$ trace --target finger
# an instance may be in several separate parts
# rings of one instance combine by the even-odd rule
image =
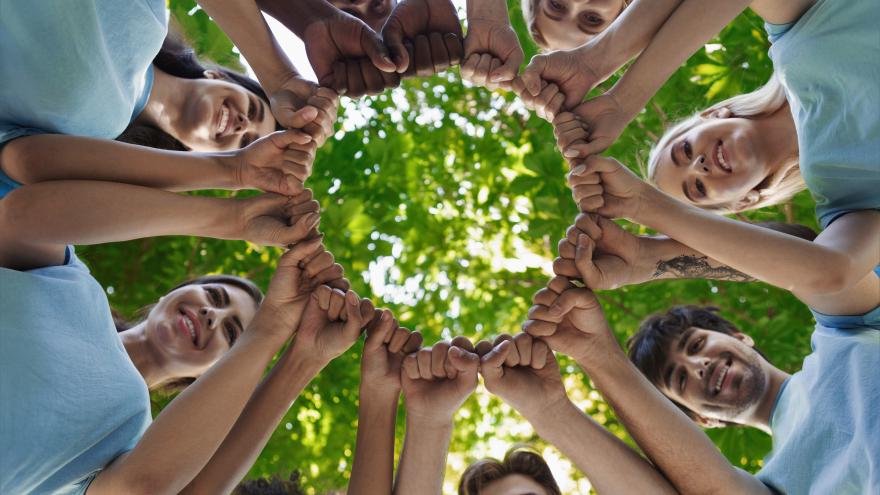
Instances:
[[[380,72],[383,80],[383,84],[385,88],[394,88],[400,86],[400,75],[396,72]]]
[[[409,58],[409,62],[408,66],[405,71],[401,73],[401,77],[411,77],[416,75],[415,48],[413,44],[410,40],[406,40],[404,43],[405,50],[407,51]]]
[[[410,64],[410,56],[404,45],[404,40],[403,27],[400,22],[396,17],[392,17],[384,27],[381,34],[386,47],[398,73],[402,73],[406,72]]]
[[[350,290],[351,286],[350,282],[342,276],[329,280],[324,284],[334,289],[338,289],[344,291]],[[324,271],[336,270],[336,267],[339,266],[339,271],[344,271],[340,265],[335,265],[329,269]],[[321,273],[317,276],[320,277]],[[330,275],[327,276],[330,277]]]
[[[550,355],[551,351],[548,345],[543,340],[535,339],[531,350],[531,362],[530,364],[533,369],[543,369],[546,365],[548,361],[548,356]]]
[[[405,376],[411,380],[418,380],[421,376],[419,371],[418,356],[419,350],[414,353],[410,354],[405,357],[403,363],[402,368],[402,372]]]
[[[353,98],[363,96],[366,92],[367,85],[363,75],[361,72],[361,66],[360,61],[355,59],[356,60],[347,60],[345,63],[347,79],[347,88],[346,95]]]
[[[346,94],[348,90],[348,80],[346,63],[343,61],[337,61],[333,63],[332,70],[332,75],[331,86],[338,94]],[[322,81],[322,86],[325,85]]]
[[[460,374],[476,374],[480,364],[480,357],[475,353],[466,351],[459,347],[451,347],[448,352],[448,360],[451,366]]]
[[[564,258],[560,257],[553,260],[553,270],[555,275],[569,279],[580,279],[581,275],[576,266],[573,258]]]
[[[318,110],[314,107],[310,106],[306,106],[298,110],[292,111],[288,108],[284,109],[278,117],[281,122],[287,127],[294,128],[301,128],[313,121],[318,115]]]
[[[417,351],[416,355],[418,363],[418,369],[419,377],[428,380],[433,380],[432,367],[432,355],[431,348],[424,348]]]
[[[565,99],[565,93],[559,92],[549,100],[545,107],[545,115],[548,120],[552,121],[558,113],[562,110]]]
[[[549,118],[546,113],[546,108],[550,102],[551,99],[559,93],[559,87],[555,84],[549,84],[543,88],[541,92],[536,99],[535,104],[536,109],[540,117],[545,119],[552,122],[552,118]]]
[[[295,204],[299,204],[311,201],[313,198],[313,191],[310,189],[306,189],[301,192],[295,195],[290,198],[290,203]]]
[[[518,49],[511,53],[500,67],[493,69],[489,75],[489,82],[496,83],[511,81],[516,77],[524,58],[522,50]]]
[[[414,49],[414,58],[413,62],[415,65],[416,75],[423,77],[431,76],[434,72],[434,65],[431,56],[430,42],[427,36],[423,35],[418,35],[413,39]]]
[[[502,367],[507,360],[508,354],[513,346],[511,341],[504,341],[493,347],[491,350],[481,357],[481,372],[486,379],[495,379],[503,376],[503,371]]]
[[[552,304],[558,296],[558,294],[547,288],[540,289],[542,290],[537,291],[532,300],[533,304],[537,305],[541,305],[548,306]]]
[[[459,347],[469,352],[476,352],[475,347],[471,341],[467,337],[461,336],[456,336],[451,342],[451,346]]]
[[[602,138],[598,138],[587,143],[573,144],[566,151],[566,156],[568,156],[569,151],[576,152],[578,157],[585,157],[598,154],[606,150],[612,143],[608,139]]]
[[[328,312],[328,318],[332,321],[340,320],[340,315],[346,303],[346,293],[333,288],[331,295],[327,312]]]
[[[280,148],[286,148],[293,145],[305,145],[313,141],[312,140],[311,136],[299,130],[293,129],[289,130],[276,132],[270,135],[270,137],[274,144]],[[313,120],[317,116],[318,112],[317,109],[311,106],[301,108],[299,112],[302,118],[304,118],[311,114],[313,115],[309,121]],[[310,109],[315,111],[312,112],[303,112]]]
[[[520,76],[523,81],[525,88],[531,96],[536,97],[540,94],[543,85],[541,85],[543,73],[546,67],[546,58],[541,55],[536,55],[531,61]]]
[[[482,86],[485,86],[487,82],[493,59],[492,55],[485,53],[481,55],[474,74],[474,82]]]
[[[605,200],[604,196],[591,196],[582,199],[577,202],[579,209],[583,212],[596,212],[603,215],[602,207],[605,206]]]
[[[438,73],[447,69],[450,65],[450,58],[442,34],[438,32],[433,32],[428,36],[434,70],[434,73]]]
[[[563,292],[560,296],[550,307],[550,314],[564,315],[576,308],[584,309],[589,307],[593,302],[592,292],[584,288],[574,288]]]
[[[550,281],[547,285],[548,289],[556,293],[557,295],[574,286],[569,281],[567,277],[557,276],[550,280]]]
[[[327,286],[319,286],[312,292],[312,296],[318,303],[321,310],[325,312],[329,310],[330,302],[333,295],[333,289]]]
[[[450,346],[448,342],[442,341],[437,343],[432,347],[431,358],[431,372],[434,377],[443,377],[447,376],[447,372],[446,368],[447,364],[447,356]]]
[[[290,246],[308,238],[308,235],[311,230],[317,227],[320,222],[320,214],[316,213],[309,213],[297,219],[293,226],[287,227],[284,231],[280,244]]]
[[[410,337],[410,332],[404,328],[400,327],[394,330],[391,336],[391,339],[388,344],[388,348],[389,352],[401,352]]]
[[[346,310],[348,317],[346,323],[343,327],[343,333],[348,342],[353,343],[358,339],[361,331],[367,324],[374,311],[374,307],[371,301],[367,299],[360,299],[354,291],[348,291],[346,294]]]
[[[601,177],[599,173],[587,173],[587,169],[586,165],[581,163],[573,167],[567,176],[568,184],[572,187],[579,185],[600,184],[601,182]]]
[[[519,358],[517,365],[529,365],[531,361],[532,337],[526,333],[520,333],[514,336],[513,341],[517,350]]]
[[[377,349],[384,343],[389,334],[393,334],[395,330],[392,324],[393,316],[389,310],[382,310],[376,320],[368,327],[365,342],[365,348]],[[400,347],[392,351],[390,344],[389,351],[394,352],[399,351]]]
[[[403,352],[408,353],[413,352],[418,349],[422,346],[423,339],[422,335],[418,331],[409,333],[409,337],[403,347]]]
[[[574,116],[574,114],[568,112],[564,112],[560,114],[559,113],[552,123],[554,127],[554,134],[558,139],[561,135],[575,131],[580,131],[586,134],[580,119]]]
[[[518,351],[515,345],[511,345],[510,351],[508,351],[507,358],[504,364],[509,367],[516,366],[519,361],[519,356]],[[502,334],[496,338],[495,342],[495,346],[496,346],[505,341],[512,341],[513,337],[508,334]]]
[[[382,75],[382,71],[378,70],[366,57],[359,60],[361,74],[364,81],[367,94],[373,95],[381,93],[385,88],[384,81]]]
[[[607,226],[607,224],[612,224],[616,226],[613,222],[595,214],[580,213],[576,218],[575,225],[580,231],[586,234],[595,241],[597,241],[601,239],[603,235],[603,226]],[[576,244],[576,239],[573,239],[573,244]]]
[[[443,38],[449,58],[449,62],[451,66],[459,65],[463,58],[464,52],[462,37],[454,33],[444,33]]]
[[[332,288],[348,290],[347,289],[344,284],[334,283],[339,280],[343,280],[344,270],[342,266],[338,264],[335,264],[323,270],[310,279],[313,286],[322,285],[327,285]]]
[[[317,213],[320,209],[320,204],[315,200],[311,200],[303,203],[293,203],[293,201],[288,202],[286,213],[292,217],[297,217],[311,213]]]
[[[601,287],[601,274],[593,261],[593,254],[595,246],[594,242],[586,234],[580,234],[577,239],[577,243],[575,259],[575,264],[585,284],[589,287]]]
[[[556,331],[557,324],[539,320],[528,320],[522,325],[522,330],[535,337],[548,336],[553,335]]]
[[[564,259],[574,260],[575,254],[575,245],[570,242],[568,238],[563,238],[558,242],[557,247],[557,251],[559,255],[559,258]]]
[[[475,53],[470,55],[461,66],[460,70],[462,78],[468,81],[473,82],[473,77],[478,63],[480,59],[480,55]]]
[[[604,190],[603,186],[599,184],[585,184],[572,187],[572,195],[576,202],[578,202],[582,199],[595,196],[600,196],[603,194]]]
[[[551,314],[549,310],[549,306],[541,305],[535,305],[531,306],[528,312],[528,320],[542,321],[557,324],[563,320],[563,316]],[[550,304],[551,306],[555,299]]]
[[[373,66],[383,72],[395,72],[397,67],[393,60],[391,59],[388,48],[383,42],[381,38],[371,29],[366,28],[361,30],[361,37],[360,44],[363,51]]]
[[[484,340],[480,340],[475,346],[477,354],[482,357],[487,354],[492,350],[494,346],[491,342]]]
[[[329,252],[325,250],[306,263],[304,267],[306,274],[310,279],[322,271],[330,267],[334,264],[335,260],[334,256]]]

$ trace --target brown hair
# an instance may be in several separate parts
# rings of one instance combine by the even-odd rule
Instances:
[[[479,495],[484,487],[507,476],[517,474],[529,477],[542,486],[547,491],[548,495],[561,495],[561,492],[546,462],[540,454],[530,447],[518,446],[510,449],[501,461],[491,458],[482,459],[470,465],[462,476],[458,489],[458,495]]]
[[[184,282],[172,288],[168,293],[185,286],[194,285],[222,284],[239,288],[246,292],[252,299],[258,308],[263,300],[263,294],[259,287],[248,279],[230,275],[206,275]],[[116,310],[111,310],[113,319],[117,332],[121,332],[130,329],[144,320],[155,304],[152,304],[141,308],[135,313],[138,317],[137,321],[131,321],[124,318]],[[151,390],[169,394],[180,391],[195,381],[197,377],[181,377],[154,385]]]
[[[538,6],[539,0],[521,0],[521,8],[524,20],[530,36],[542,51],[547,51],[552,50],[537,25],[536,18],[536,13]],[[632,0],[623,0],[623,6],[618,16],[627,8]]]

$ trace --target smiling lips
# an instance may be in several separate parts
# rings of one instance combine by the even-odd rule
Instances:
[[[728,380],[727,380],[732,362],[729,358],[722,363],[716,365],[707,384],[708,391],[710,396],[716,396],[720,394]]]
[[[730,165],[726,151],[723,147],[723,143],[719,140],[714,148],[712,157],[714,164],[721,170],[728,174],[732,173],[732,168]]]
[[[230,117],[231,113],[228,105],[224,102],[220,109],[218,117],[217,128],[217,136],[223,136],[230,128]]]
[[[191,339],[194,346],[198,347],[199,324],[185,312],[181,312],[178,321],[179,327],[184,334]]]

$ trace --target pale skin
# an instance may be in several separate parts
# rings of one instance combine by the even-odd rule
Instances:
[[[771,493],[767,487],[751,475],[732,466],[702,431],[650,383],[626,357],[608,326],[598,302],[588,289],[571,287],[564,279],[554,279],[550,286],[536,294],[534,307],[530,311],[530,319],[524,326],[525,330],[547,342],[553,349],[571,355],[591,378],[641,448],[679,493]],[[785,374],[778,374],[766,393],[773,395],[784,380]],[[764,420],[769,421],[769,410],[759,413]]]
[[[468,0],[467,7],[468,31],[464,44],[464,55],[461,67],[462,78],[474,84],[492,89],[501,87],[507,88],[517,75],[524,58],[523,52],[516,34],[510,24],[508,14],[507,3],[502,0]]]
[[[681,202],[648,185],[615,160],[591,155],[582,168],[576,167],[570,176],[570,184],[576,187],[582,181],[595,183],[576,192],[576,200],[584,210],[597,212],[604,216],[629,219],[663,233],[722,264],[760,280],[790,291],[819,311],[828,314],[862,314],[876,307],[880,298],[880,280],[872,271],[880,262],[880,212],[872,210],[857,211],[840,216],[812,242],[792,236],[729,219]]]
[[[568,398],[561,377],[558,362],[547,343],[526,333],[521,333],[514,336],[504,335],[496,339],[493,352],[482,357],[480,371],[487,389],[522,414],[542,438],[554,445],[585,473],[597,493],[676,493],[674,489],[651,464],[577,408]]]
[[[361,380],[359,396],[358,429],[354,460],[347,494],[387,494],[393,491],[394,446],[395,426],[401,387],[401,369],[405,356],[418,350],[422,342],[421,334],[402,328],[388,309],[377,313],[367,330],[361,364]]]

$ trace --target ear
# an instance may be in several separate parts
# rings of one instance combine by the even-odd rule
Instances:
[[[705,119],[722,119],[731,117],[732,113],[729,108],[725,107],[719,107],[721,108],[708,109],[702,112],[700,116]]]
[[[733,209],[737,212],[749,209],[759,202],[761,198],[761,194],[758,190],[754,189],[748,192],[744,197],[737,201],[733,205]]]
[[[749,347],[754,347],[754,340],[749,335],[739,332],[735,332],[733,336]]]
[[[216,70],[210,69],[212,70],[205,70],[204,73],[203,73],[206,79],[224,79],[223,74]]]
[[[723,421],[717,419],[704,417],[704,416],[694,413],[692,416],[692,418],[697,424],[703,428],[719,428],[727,426]]]

